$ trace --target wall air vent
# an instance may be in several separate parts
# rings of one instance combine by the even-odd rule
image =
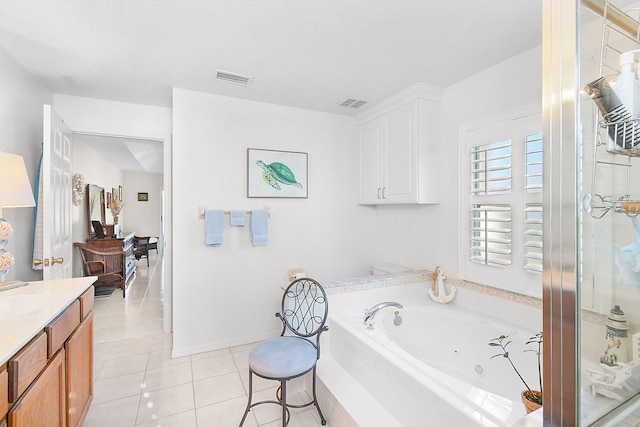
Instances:
[[[239,84],[246,85],[249,81],[251,77],[219,70],[216,70],[216,79],[219,80]]]
[[[367,101],[353,99],[349,98],[340,104],[340,106],[355,108],[358,108],[367,103]]]

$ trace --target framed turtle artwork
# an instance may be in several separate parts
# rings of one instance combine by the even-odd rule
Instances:
[[[308,153],[248,148],[247,153],[247,198],[308,198]]]

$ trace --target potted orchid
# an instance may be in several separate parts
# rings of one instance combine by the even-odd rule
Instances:
[[[512,342],[508,339],[508,335],[502,335],[491,340],[488,344],[494,347],[500,347],[502,352],[491,357],[491,359],[501,356],[507,359],[514,370],[526,388],[521,395],[523,403],[528,413],[540,408],[543,402],[542,397],[542,381],[541,358],[541,351],[543,339],[542,331],[527,340],[525,345],[534,344],[538,348],[524,350],[524,352],[536,352],[537,358],[539,383],[540,391],[531,389],[522,376],[511,359],[507,347]]]

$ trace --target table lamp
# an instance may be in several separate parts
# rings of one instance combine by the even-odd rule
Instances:
[[[14,262],[14,257],[3,247],[8,243],[8,238],[13,231],[10,224],[2,217],[2,208],[31,207],[35,206],[35,201],[23,157],[18,155],[2,152],[0,152],[0,286],[4,287],[23,282],[6,282],[6,276]]]

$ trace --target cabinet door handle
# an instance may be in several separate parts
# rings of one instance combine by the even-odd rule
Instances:
[[[377,198],[380,199],[381,199],[381,190],[380,186],[377,190]]]
[[[386,188],[383,187],[382,190],[382,199],[386,199]]]
[[[56,258],[52,257],[51,260],[51,265],[53,265],[57,263],[62,264],[63,264],[64,260],[63,257]]]

